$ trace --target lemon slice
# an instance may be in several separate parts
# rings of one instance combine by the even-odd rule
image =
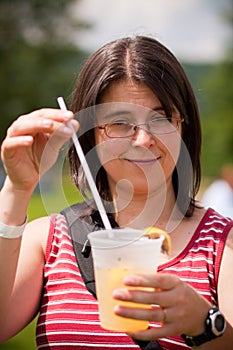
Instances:
[[[165,237],[164,238],[162,245],[162,251],[168,253],[166,254],[171,254],[172,250],[172,243],[170,235],[165,231],[161,229],[154,227],[147,227],[143,232],[143,236],[147,236],[151,239],[155,239],[160,237],[161,235]]]

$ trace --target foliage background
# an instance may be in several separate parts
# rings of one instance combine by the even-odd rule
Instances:
[[[12,121],[20,115],[41,107],[57,107],[56,97],[62,95],[68,103],[79,70],[89,53],[84,51],[74,44],[74,36],[76,40],[83,30],[87,30],[92,24],[84,22],[73,16],[73,6],[79,0],[0,0],[0,75],[1,79],[0,90],[0,144],[4,136],[7,128]],[[233,162],[233,72],[233,47],[229,47],[224,60],[215,64],[194,64],[182,62],[185,70],[193,86],[200,108],[203,131],[203,146],[202,157],[203,179],[216,177],[221,166],[228,162]],[[8,349],[15,350],[35,349],[34,332],[35,322],[32,322],[24,331],[6,343],[0,345],[0,349],[4,350]],[[29,210],[29,220],[47,214],[41,199],[39,193],[34,193]],[[67,180],[66,188],[70,201],[77,201],[77,194]],[[233,23],[233,4],[225,19]],[[51,200],[56,204],[56,195],[52,194]],[[0,186],[3,179],[0,166]]]
[[[82,50],[77,45],[78,39],[82,32],[89,29],[92,25],[79,19],[73,9],[79,0],[49,0],[45,2],[41,0],[0,0],[0,75],[1,79],[0,90],[0,118],[1,122],[0,135],[0,143],[5,135],[6,129],[12,121],[20,115],[41,107],[57,107],[56,96],[63,95],[68,103],[79,70],[89,53]],[[224,61],[213,64],[194,64],[182,62],[194,88],[199,103],[203,128],[203,148],[202,159],[203,175],[213,177],[217,175],[220,167],[227,162],[232,162],[233,140],[233,120],[232,116],[233,108],[233,49],[232,45],[226,53]],[[233,1],[231,7],[225,16],[225,20],[230,22],[233,28]]]
[[[72,7],[78,0],[20,0],[0,0],[0,75],[1,79],[0,92],[1,116],[0,141],[4,137],[7,126],[18,116],[29,112],[35,109],[45,107],[57,107],[56,97],[62,94],[64,97],[69,99],[76,77],[77,73],[87,54],[76,45],[73,44],[72,39],[74,35],[78,35],[81,31],[89,27],[89,25],[73,17]]]

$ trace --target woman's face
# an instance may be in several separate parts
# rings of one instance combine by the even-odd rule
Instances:
[[[172,174],[179,155],[181,140],[181,123],[176,123],[176,119],[181,120],[179,113],[174,107],[172,126],[172,132],[158,135],[150,133],[145,125],[136,129],[135,135],[124,138],[111,138],[107,136],[103,128],[95,127],[95,140],[98,154],[100,161],[107,173],[110,188],[113,193],[117,193],[120,188],[131,190],[135,194],[147,194],[159,190],[162,186],[171,187]],[[105,92],[100,99],[100,106],[97,110],[97,125],[103,125],[114,122],[122,123],[144,124],[158,117],[158,115],[166,117],[164,111],[158,98],[146,84],[129,81],[114,82]]]

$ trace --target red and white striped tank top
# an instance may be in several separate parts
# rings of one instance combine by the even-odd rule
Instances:
[[[46,261],[44,269],[44,285],[40,311],[36,331],[36,340],[38,349],[65,350],[72,350],[76,349],[89,350],[93,349],[104,350],[112,348],[120,350],[127,349],[139,349],[138,345],[128,336],[124,333],[112,332],[103,330],[100,326],[97,300],[87,290],[80,274],[76,261],[66,221],[61,214],[51,216],[51,223],[46,252]],[[190,284],[211,302],[217,303],[217,284],[222,254],[228,231],[233,225],[233,221],[222,217],[210,208],[205,214],[191,240],[181,253],[171,261],[159,266],[159,271],[163,273],[172,273],[177,275],[184,281]],[[179,336],[159,340],[160,345],[166,350],[183,350],[188,348]]]

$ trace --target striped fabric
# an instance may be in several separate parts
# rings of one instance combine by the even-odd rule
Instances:
[[[76,261],[66,222],[63,216],[59,214],[51,217],[51,225],[48,239],[44,272],[44,287],[43,294],[36,332],[37,349],[67,350],[80,349],[96,349],[101,350],[112,349],[139,349],[138,345],[124,333],[105,331],[100,326],[98,312],[98,304],[96,300],[87,290],[81,277]],[[159,270],[163,273],[173,273],[177,275],[184,281],[191,285],[210,301],[217,303],[217,284],[221,258],[226,238],[233,221],[222,217],[210,208],[206,213],[190,242],[180,255],[167,263],[160,265]],[[180,336],[159,340],[163,348],[169,350],[180,350],[188,349]]]

